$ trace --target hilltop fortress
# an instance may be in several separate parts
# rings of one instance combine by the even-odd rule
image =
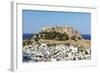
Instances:
[[[63,33],[68,34],[68,35],[71,39],[72,36],[77,36],[75,37],[79,38],[77,37],[82,38],[81,34],[76,30],[72,27],[70,26],[57,26],[53,27],[47,27],[41,28],[43,29],[40,31],[44,32],[57,32],[61,33],[65,34]]]
[[[45,27],[41,29],[41,31],[35,34],[33,34],[33,36],[30,40],[35,43],[37,42],[40,43],[45,43],[50,45],[55,44],[57,45],[62,44],[68,44],[76,46],[80,45],[81,46],[85,48],[90,48],[91,46],[91,41],[83,38],[81,34],[75,29],[73,27],[67,26],[56,26],[54,27]]]

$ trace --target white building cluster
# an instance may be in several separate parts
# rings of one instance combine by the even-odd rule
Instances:
[[[47,44],[43,43],[41,44],[37,44],[27,45],[23,47],[23,62],[42,62],[57,61],[61,61],[76,60],[87,60],[91,59],[91,50],[87,48],[88,49],[85,49],[79,46],[77,47],[73,46],[69,45],[71,46],[65,45],[61,45],[51,46],[47,46]]]

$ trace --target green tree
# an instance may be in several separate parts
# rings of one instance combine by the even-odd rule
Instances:
[[[68,34],[64,33],[63,36],[63,40],[68,40],[69,38]]]
[[[35,38],[35,42],[38,42],[38,38]]]
[[[82,38],[78,36],[77,40],[78,39],[81,40]]]
[[[27,45],[31,45],[32,43],[32,41],[30,40],[27,40],[23,41],[23,46]]]
[[[70,38],[75,41],[76,41],[76,36],[75,35]]]

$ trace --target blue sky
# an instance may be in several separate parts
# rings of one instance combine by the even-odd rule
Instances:
[[[22,16],[23,18],[23,33],[37,33],[42,30],[41,29],[41,28],[49,26],[56,26],[56,25],[60,26],[58,25],[62,26],[66,25],[71,26],[75,28],[77,30],[82,34],[91,34],[91,15],[90,13],[86,13],[72,12],[59,12],[45,11],[28,10],[23,10]]]

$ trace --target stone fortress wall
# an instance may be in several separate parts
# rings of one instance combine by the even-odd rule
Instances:
[[[53,31],[61,33],[65,33],[69,35],[69,37],[71,37],[75,35],[76,36],[82,37],[79,32],[72,27],[70,26],[57,26],[55,27],[46,27],[42,28],[42,30],[40,31],[45,32],[53,32]]]

